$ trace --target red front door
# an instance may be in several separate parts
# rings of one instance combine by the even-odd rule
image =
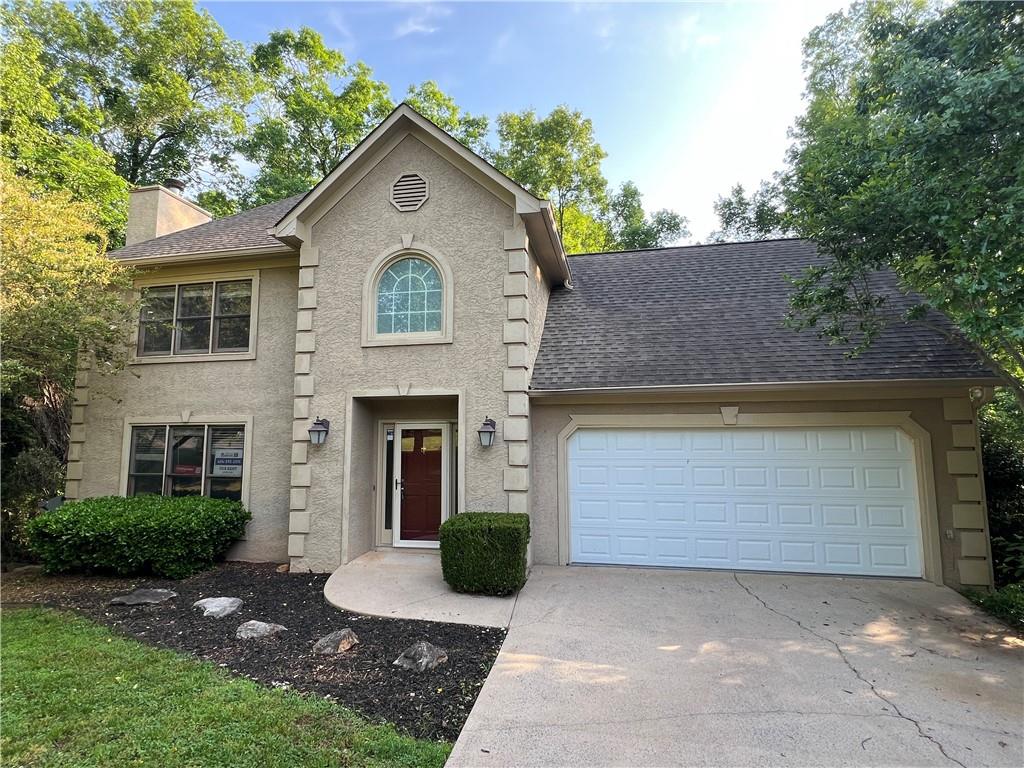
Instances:
[[[399,498],[400,512],[399,539],[404,542],[437,542],[442,515],[443,451],[443,429],[439,428],[402,428],[399,434],[400,470]]]

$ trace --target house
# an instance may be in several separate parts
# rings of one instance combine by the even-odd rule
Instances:
[[[244,500],[254,516],[234,558],[290,562],[295,570],[330,571],[377,547],[436,547],[441,520],[464,511],[510,511],[530,514],[534,564],[597,563],[913,577],[958,586],[992,583],[975,411],[998,380],[973,357],[924,324],[894,325],[860,358],[782,326],[791,275],[821,259],[811,242],[781,240],[565,257],[548,202],[536,198],[407,106],[402,104],[309,193],[217,220],[166,186],[133,191],[126,246],[110,255],[142,269],[137,284],[143,302],[133,360],[121,374],[99,375],[84,363],[77,380],[66,493],[69,499],[103,494],[202,493]]]

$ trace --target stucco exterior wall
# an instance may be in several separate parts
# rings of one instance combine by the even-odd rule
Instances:
[[[531,401],[532,455],[531,512],[533,559],[538,564],[556,564],[559,558],[558,549],[559,536],[558,435],[570,422],[570,415],[597,414],[720,414],[720,405],[739,405],[742,413],[805,413],[909,411],[912,419],[929,433],[931,445],[932,466],[925,468],[934,478],[942,582],[957,587],[990,584],[990,568],[984,517],[980,503],[964,496],[973,496],[973,486],[981,467],[976,443],[966,446],[968,432],[974,428],[973,410],[967,396],[893,399],[814,399],[793,394],[770,400],[737,401],[734,394],[719,400],[692,401],[631,402],[627,400],[594,402],[594,398],[580,398],[578,403],[549,404],[541,397]],[[974,464],[964,464],[961,458],[951,459],[950,454],[969,454]]]
[[[303,253],[315,253],[306,300],[312,311],[309,334],[296,347],[309,374],[296,375],[296,393],[295,458],[305,460],[293,465],[293,524],[289,547],[294,569],[330,570],[357,554],[366,545],[365,529],[350,520],[343,525],[342,509],[347,492],[351,519],[368,512],[352,504],[366,494],[344,485],[366,482],[366,477],[345,478],[345,445],[361,455],[373,450],[360,416],[359,429],[347,437],[352,398],[375,395],[458,394],[463,417],[464,509],[506,511],[508,502],[502,481],[508,459],[500,446],[502,425],[507,413],[503,379],[507,359],[502,329],[507,318],[503,284],[508,268],[503,234],[515,225],[513,207],[490,193],[410,134],[373,167],[336,205],[311,226],[309,241],[303,243]],[[453,339],[451,343],[398,346],[362,347],[363,284],[373,261],[391,249],[401,249],[404,243],[427,248],[445,258],[453,273]],[[389,203],[389,186],[405,172],[418,172],[429,181],[429,200],[415,212],[401,212]],[[319,415],[331,419],[331,434],[323,446],[301,446],[302,433],[309,419]],[[476,441],[464,438],[489,416],[500,424],[495,448],[483,450]]]
[[[116,375],[104,376],[90,370],[80,370],[75,410],[67,495],[72,498],[123,494],[127,481],[121,474],[126,419],[151,419],[155,423],[203,423],[207,418],[250,418],[252,423],[249,475],[249,505],[253,518],[248,525],[246,539],[238,543],[228,555],[235,560],[285,561],[287,554],[289,464],[297,266],[260,269],[256,359],[207,362],[196,361],[132,365]],[[149,271],[146,279],[166,274],[169,282],[178,282],[186,275],[201,279],[204,272],[224,271],[225,265]],[[256,263],[229,267],[249,269]]]

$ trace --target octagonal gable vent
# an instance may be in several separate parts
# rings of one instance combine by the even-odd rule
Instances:
[[[428,197],[428,181],[416,173],[408,173],[400,176],[391,187],[391,202],[399,210],[405,212],[418,210],[426,201]]]

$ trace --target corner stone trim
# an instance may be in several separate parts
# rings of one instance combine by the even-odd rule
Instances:
[[[310,514],[307,509],[309,495],[308,490],[312,485],[312,468],[308,462],[308,429],[311,423],[312,401],[315,391],[313,372],[313,360],[316,349],[315,319],[318,299],[315,285],[319,262],[319,248],[303,244],[300,249],[299,284],[296,301],[297,308],[295,342],[293,417],[289,507],[288,555],[292,558],[302,558],[305,553],[305,539],[310,530]]]
[[[69,500],[80,498],[81,492],[80,484],[83,477],[83,469],[82,459],[86,434],[86,412],[89,401],[89,383],[92,373],[92,364],[90,355],[82,351],[77,359],[74,387],[74,404],[72,408],[70,435],[64,497]]]
[[[503,389],[506,393],[508,418],[502,422],[502,433],[507,451],[507,465],[503,472],[503,485],[507,496],[509,512],[528,513],[529,472],[529,401],[528,397],[529,373],[528,365],[529,317],[529,268],[530,262],[528,238],[524,229],[521,225],[502,233],[508,267],[503,282],[503,294],[506,298],[506,319],[503,329],[503,341],[506,347],[507,363],[503,375]]]
[[[946,451],[946,465],[948,473],[955,479],[958,503],[953,504],[953,524],[960,549],[956,567],[961,584],[967,586],[987,586],[992,584],[991,566],[985,532],[987,518],[979,448],[974,410],[967,396],[960,398],[943,398],[943,417],[951,426],[953,448]]]

